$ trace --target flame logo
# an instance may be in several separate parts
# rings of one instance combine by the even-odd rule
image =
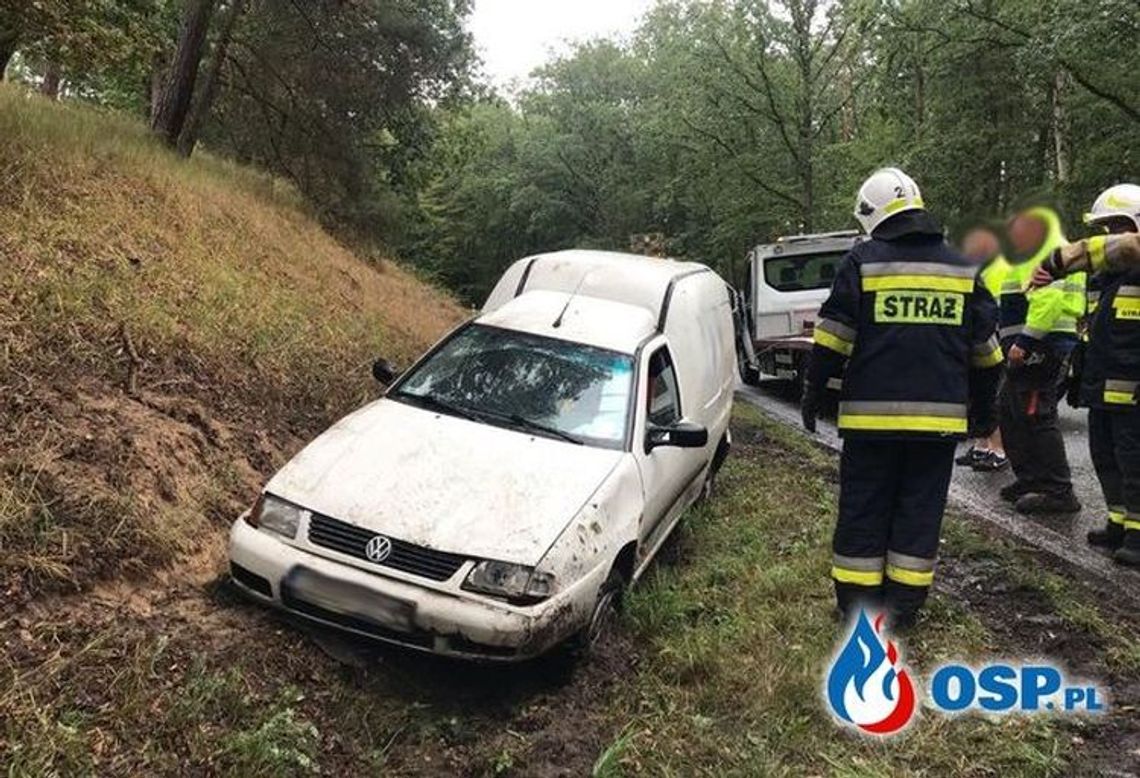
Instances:
[[[888,735],[901,731],[913,717],[916,701],[915,689],[908,672],[899,666],[899,655],[894,643],[882,636],[884,615],[880,613],[875,618],[873,626],[865,610],[861,610],[841,649],[837,651],[826,680],[825,695],[834,713],[841,720],[869,734]]]

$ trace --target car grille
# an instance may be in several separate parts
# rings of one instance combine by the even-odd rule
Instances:
[[[368,541],[380,534],[373,531],[322,515],[313,513],[310,520],[308,538],[311,543],[378,565],[438,581],[445,581],[452,577],[467,559],[465,557],[427,548],[386,536],[391,541],[392,547],[389,556],[380,563],[375,563],[368,559],[365,550]]]

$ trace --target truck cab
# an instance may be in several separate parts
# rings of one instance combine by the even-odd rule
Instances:
[[[827,297],[841,261],[848,251],[863,238],[856,230],[781,237],[772,243],[757,245],[748,254],[748,276],[739,308],[743,315],[746,342],[741,350],[741,374],[745,383],[756,384],[764,377],[786,380],[798,387],[802,382],[813,341],[813,329],[820,307]]]

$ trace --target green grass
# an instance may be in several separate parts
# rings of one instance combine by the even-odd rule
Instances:
[[[776,775],[1043,774],[1063,768],[1066,739],[1044,719],[989,722],[972,716],[950,721],[928,713],[905,735],[886,744],[843,733],[830,720],[820,696],[822,675],[839,633],[833,619],[827,553],[834,516],[833,458],[798,436],[742,408],[736,415],[762,432],[764,445],[737,452],[726,467],[718,499],[686,520],[683,541],[685,563],[657,568],[629,602],[629,624],[652,657],[637,680],[623,726],[619,761],[630,775]],[[948,599],[935,596],[918,630],[903,641],[906,660],[920,671],[946,658],[981,656],[991,647],[989,635],[975,616]]]
[[[399,652],[383,652],[364,669],[347,669],[325,655],[297,629],[220,594],[198,600],[185,591],[150,618],[55,615],[19,627],[0,666],[0,753],[7,753],[9,775],[170,775],[199,771],[232,776],[332,774],[526,776],[559,770],[600,776],[1041,776],[1067,773],[1075,764],[1074,735],[1096,740],[1099,723],[1074,724],[1045,716],[1022,718],[943,717],[927,710],[904,736],[883,742],[859,737],[837,727],[826,712],[819,690],[836,638],[827,552],[835,506],[835,459],[797,434],[740,407],[735,426],[736,444],[714,501],[685,517],[677,542],[630,595],[617,637],[593,663],[570,669],[558,661],[502,670],[422,660]],[[1054,629],[1071,636],[1093,632],[1105,647],[1089,646],[1090,663],[1134,654],[1137,642],[1082,587],[1028,564],[1017,547],[988,537],[960,520],[947,524],[944,556],[983,566],[989,576],[1025,587],[1061,620]],[[964,600],[936,591],[917,630],[901,639],[904,660],[920,677],[944,660],[1015,656],[1019,648],[988,627],[1005,614],[971,611]]]

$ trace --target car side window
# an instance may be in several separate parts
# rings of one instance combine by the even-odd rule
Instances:
[[[681,419],[680,403],[677,379],[672,360],[667,348],[662,347],[651,356],[648,365],[647,404],[647,418],[650,423],[659,426],[670,426]]]

